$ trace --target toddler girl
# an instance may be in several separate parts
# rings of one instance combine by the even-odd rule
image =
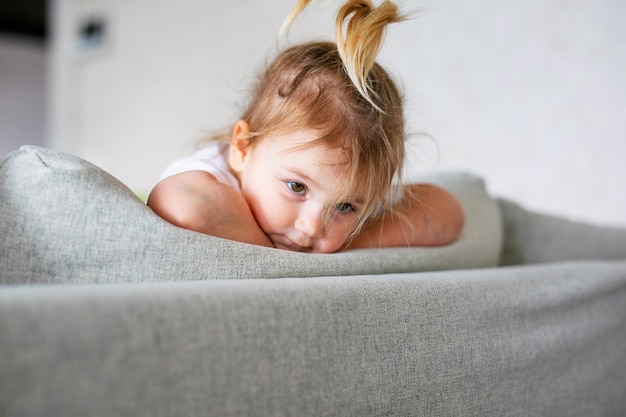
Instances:
[[[336,42],[311,42],[288,48],[276,58],[260,79],[247,109],[228,134],[212,138],[195,155],[176,162],[168,168],[149,196],[148,205],[159,215],[175,225],[227,239],[290,250],[327,253],[354,248],[400,246],[430,246],[447,244],[457,239],[464,221],[463,211],[456,199],[444,189],[428,184],[401,185],[405,137],[401,96],[387,72],[375,61],[386,25],[403,19],[394,3],[386,0],[376,8],[369,0],[350,0],[338,11]],[[287,26],[310,1],[301,0],[287,20]]]

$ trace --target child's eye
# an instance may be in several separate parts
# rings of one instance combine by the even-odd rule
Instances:
[[[352,204],[348,203],[339,203],[335,208],[339,213],[346,214],[355,211],[355,207]]]
[[[304,195],[306,192],[306,188],[303,184],[293,181],[287,181],[287,185],[292,192],[299,195]]]

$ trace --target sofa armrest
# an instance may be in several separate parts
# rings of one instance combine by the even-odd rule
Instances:
[[[578,259],[626,259],[626,229],[615,227],[603,227],[581,222],[572,221],[564,218],[530,211],[513,202],[503,199],[497,199],[502,218],[504,231],[504,239],[501,260],[502,265],[526,264]]]

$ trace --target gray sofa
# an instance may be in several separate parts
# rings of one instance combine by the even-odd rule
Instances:
[[[524,210],[518,204],[489,196],[480,178],[464,173],[437,174],[426,179],[451,189],[464,206],[468,221],[458,242],[442,248],[406,248],[362,250],[329,255],[310,255],[245,245],[179,229],[159,219],[121,183],[99,168],[73,156],[41,148],[25,147],[4,157],[0,172],[0,416],[307,416],[626,416],[626,230],[588,225]]]

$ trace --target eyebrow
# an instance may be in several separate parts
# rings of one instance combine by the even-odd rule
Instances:
[[[320,188],[319,184],[312,178],[306,174],[298,168],[289,166],[283,166],[284,169],[291,172],[304,180],[308,183],[310,183],[319,188]]]
[[[312,183],[315,187],[321,188],[317,182],[302,171],[299,168],[287,166],[283,166],[283,169],[287,170],[300,177],[308,183]],[[347,199],[346,203],[362,205],[365,203],[365,199],[361,198],[352,197],[352,198]]]

